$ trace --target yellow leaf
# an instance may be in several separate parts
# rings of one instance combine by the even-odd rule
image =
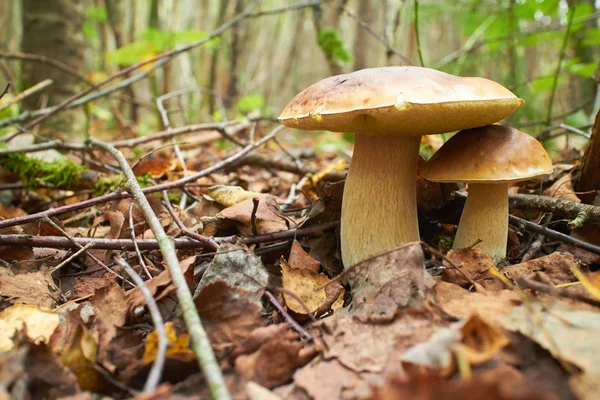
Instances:
[[[59,316],[47,309],[34,305],[15,304],[0,313],[0,352],[12,350],[15,347],[12,338],[15,332],[24,328],[28,337],[32,340],[38,343],[43,342],[47,343],[50,337],[59,324]]]

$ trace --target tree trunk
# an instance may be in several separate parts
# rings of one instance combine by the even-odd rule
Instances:
[[[22,51],[45,56],[56,59],[71,66],[77,70],[81,70],[83,65],[85,44],[82,28],[83,20],[83,0],[22,0],[23,12],[23,28]],[[56,68],[49,68],[46,64],[24,62],[22,74],[23,87],[29,87],[45,79],[53,79],[53,85],[39,95],[27,98],[24,103],[27,109],[36,109],[39,105],[41,95],[48,96],[48,104],[57,105],[78,91],[79,79]],[[73,137],[84,137],[85,113],[81,107],[69,110],[65,110],[48,120],[47,124],[53,129]]]

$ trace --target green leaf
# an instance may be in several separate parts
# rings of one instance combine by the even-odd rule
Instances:
[[[319,34],[317,41],[318,45],[323,51],[328,59],[335,63],[346,62],[352,61],[352,57],[346,48],[339,32],[333,29],[323,29]]]
[[[579,127],[587,125],[589,123],[590,119],[589,117],[584,110],[579,110],[573,114],[570,115],[565,118],[565,124],[575,127]]]
[[[553,76],[544,76],[546,77],[535,78],[530,84],[532,93],[538,93],[551,90],[553,86],[554,78]],[[567,81],[565,77],[559,77],[557,85],[559,85]]]
[[[587,47],[600,46],[600,28],[588,28],[584,33],[584,37],[582,41],[582,46]]]
[[[238,101],[236,105],[237,109],[242,113],[248,113],[254,110],[258,110],[262,109],[265,105],[265,100],[263,96],[259,95],[247,95],[241,97]]]
[[[145,41],[141,42],[136,42],[127,44],[107,54],[108,61],[116,63],[120,65],[126,65],[124,66],[135,64],[151,57],[156,54],[156,49],[152,43]]]
[[[107,20],[107,11],[105,7],[87,7],[84,12],[85,14],[86,19],[95,22],[103,22]]]
[[[175,42],[175,34],[170,32],[165,31],[155,28],[149,28],[138,35],[138,36],[141,41],[145,41],[151,43],[158,52],[162,52],[174,48]]]
[[[176,32],[173,34],[174,44],[189,44],[194,43],[206,38],[208,35],[205,31],[195,30],[190,30],[186,31]],[[211,48],[217,48],[220,43],[220,38],[216,37],[209,40],[201,46]]]
[[[597,64],[596,62],[590,62],[588,63],[577,63],[569,66],[568,69],[569,72],[574,75],[586,78],[592,78],[594,74]]]

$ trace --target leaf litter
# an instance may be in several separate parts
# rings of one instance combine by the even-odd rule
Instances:
[[[511,263],[497,266],[479,249],[454,249],[443,257],[414,242],[371,257],[346,271],[341,264],[337,229],[318,230],[319,225],[339,220],[344,183],[339,180],[346,162],[324,151],[303,162],[311,164],[311,172],[300,176],[282,170],[242,164],[200,179],[187,190],[194,198],[183,208],[176,207],[182,192],[170,191],[176,214],[188,230],[219,239],[217,254],[198,249],[178,249],[178,256],[209,339],[234,398],[247,399],[472,399],[596,399],[600,384],[597,355],[600,313],[593,305],[593,287],[600,288],[596,258],[569,246],[546,246],[537,258],[519,264],[517,256],[529,240],[517,231],[511,232]],[[175,288],[156,248],[141,249],[144,268],[134,250],[91,249],[69,260],[76,250],[1,246],[0,255],[4,267],[0,274],[0,398],[10,398],[25,389],[30,397],[82,399],[97,398],[192,399],[209,397],[207,387],[200,373],[177,302]],[[129,198],[55,219],[55,223],[71,236],[117,240],[131,240]],[[168,343],[162,382],[152,393],[139,393],[157,356],[158,339],[142,293],[106,271],[90,257],[91,253],[122,276],[113,258],[121,253],[143,278],[163,317]],[[436,222],[455,213],[450,195],[456,187],[431,183],[417,178],[418,208],[424,222],[424,240],[444,247],[455,225]],[[166,182],[184,176],[181,167],[165,149],[136,165],[136,173]],[[184,151],[188,171],[203,169],[224,152],[210,145],[201,149],[190,148]],[[0,206],[0,218],[26,216],[38,200],[34,191],[18,193],[18,207]],[[47,223],[32,223],[2,230],[1,234],[23,234],[46,238],[63,235]],[[169,235],[179,238],[180,230],[159,197],[147,196]],[[154,238],[136,205],[132,210],[133,233],[137,240]],[[574,199],[566,175],[555,175],[548,194]],[[279,160],[288,156],[273,146],[260,150],[265,157]],[[573,236],[596,237],[588,224]],[[297,229],[316,229],[316,233],[279,236]],[[573,271],[580,271],[590,282],[586,287]],[[309,334],[299,332],[293,321]],[[275,304],[264,294],[272,293]]]

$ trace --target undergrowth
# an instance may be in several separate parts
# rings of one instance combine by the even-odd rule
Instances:
[[[81,175],[87,168],[73,162],[67,158],[60,158],[52,162],[48,162],[30,157],[24,153],[12,153],[0,157],[0,166],[6,171],[18,175],[24,184],[28,187],[32,187],[40,183],[52,186],[58,188],[68,188],[72,186],[79,180]]]

